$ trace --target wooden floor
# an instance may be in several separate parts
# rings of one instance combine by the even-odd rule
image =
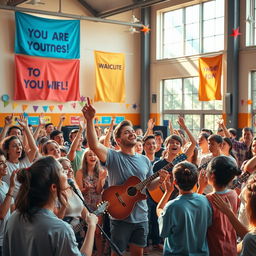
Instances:
[[[150,256],[161,256],[162,254],[162,252],[154,250],[150,250],[149,252],[150,253],[146,255]],[[130,256],[130,254],[131,253],[127,252],[123,255],[126,256]]]

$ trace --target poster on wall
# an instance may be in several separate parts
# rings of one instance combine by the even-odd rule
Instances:
[[[205,57],[199,58],[199,77],[200,81],[199,86],[199,100],[202,101],[220,100],[222,99],[221,92],[221,86],[222,64],[222,55],[217,55],[219,56],[211,57]]]
[[[19,12],[16,12],[15,15],[16,28],[15,45],[15,53],[37,56],[60,58],[73,59],[80,59],[80,20],[60,20],[43,18]]]
[[[80,60],[62,60],[42,58],[38,58],[32,57],[15,55],[15,65],[16,69],[15,76],[14,100],[29,100],[33,101],[38,100],[49,100],[61,102],[73,101],[77,101],[80,99],[79,84],[79,74]]]
[[[111,53],[98,51],[94,51],[95,57],[96,81],[96,88],[95,101],[110,102],[123,103],[125,100],[125,55],[121,53]]]

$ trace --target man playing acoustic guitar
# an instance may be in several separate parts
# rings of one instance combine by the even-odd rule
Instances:
[[[151,164],[148,158],[142,155],[135,153],[136,135],[131,123],[128,121],[122,121],[116,128],[114,132],[114,137],[121,150],[117,151],[110,149],[99,143],[96,134],[93,122],[96,112],[89,99],[87,99],[87,105],[84,106],[82,110],[84,116],[87,122],[87,138],[90,149],[93,150],[100,160],[107,167],[109,175],[109,186],[120,187],[114,185],[120,185],[124,183],[132,177],[142,180],[150,177],[153,173]],[[118,246],[120,251],[124,252],[129,244],[131,256],[143,256],[143,247],[145,247],[147,242],[148,228],[148,218],[147,213],[148,209],[146,201],[141,199],[146,197],[140,196],[140,198],[135,205],[128,217],[124,219],[115,219],[111,216],[111,240]],[[141,194],[136,190],[139,190],[138,186],[133,187],[127,187],[128,194],[124,196],[122,190],[112,193],[109,198],[109,207],[120,208],[120,211],[128,205],[132,199],[133,194]],[[160,178],[152,180],[147,187],[149,190],[153,189],[161,183],[165,179],[166,173],[164,170],[159,173]],[[111,200],[115,200],[115,204],[113,207]],[[111,256],[117,255],[113,250]]]

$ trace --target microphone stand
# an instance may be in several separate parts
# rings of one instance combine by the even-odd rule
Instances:
[[[97,226],[105,237],[110,244],[111,248],[118,254],[116,255],[122,256],[122,254],[116,244],[112,242],[108,235],[106,233],[101,226],[97,223]],[[93,212],[88,206],[85,202],[83,198],[82,198],[74,184],[70,185],[73,190],[77,195],[83,203],[83,204],[90,213],[94,213]]]

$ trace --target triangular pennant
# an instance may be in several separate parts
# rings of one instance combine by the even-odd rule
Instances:
[[[87,99],[86,98],[85,96],[81,96],[80,98],[81,102],[83,102]]]
[[[75,110],[76,106],[76,103],[71,103],[71,105]]]
[[[12,106],[14,110],[18,105],[19,104],[15,102],[13,102]]]
[[[9,101],[4,101],[4,107],[6,107],[9,103]]]
[[[22,109],[24,113],[27,109],[29,107],[27,106],[29,105],[24,104],[26,105],[22,105]]]
[[[46,111],[47,113],[48,107],[48,106],[42,106],[42,107],[45,113]]]
[[[58,105],[59,110],[62,111],[63,107],[63,105]]]
[[[130,104],[126,104],[126,105],[127,110],[130,106]]]
[[[39,106],[33,106],[34,113],[35,112],[37,111]]]
[[[53,112],[53,111],[55,107],[56,106],[50,105],[52,106],[49,106],[50,111]]]
[[[83,107],[84,107],[85,103],[86,102],[79,102],[80,106]]]

